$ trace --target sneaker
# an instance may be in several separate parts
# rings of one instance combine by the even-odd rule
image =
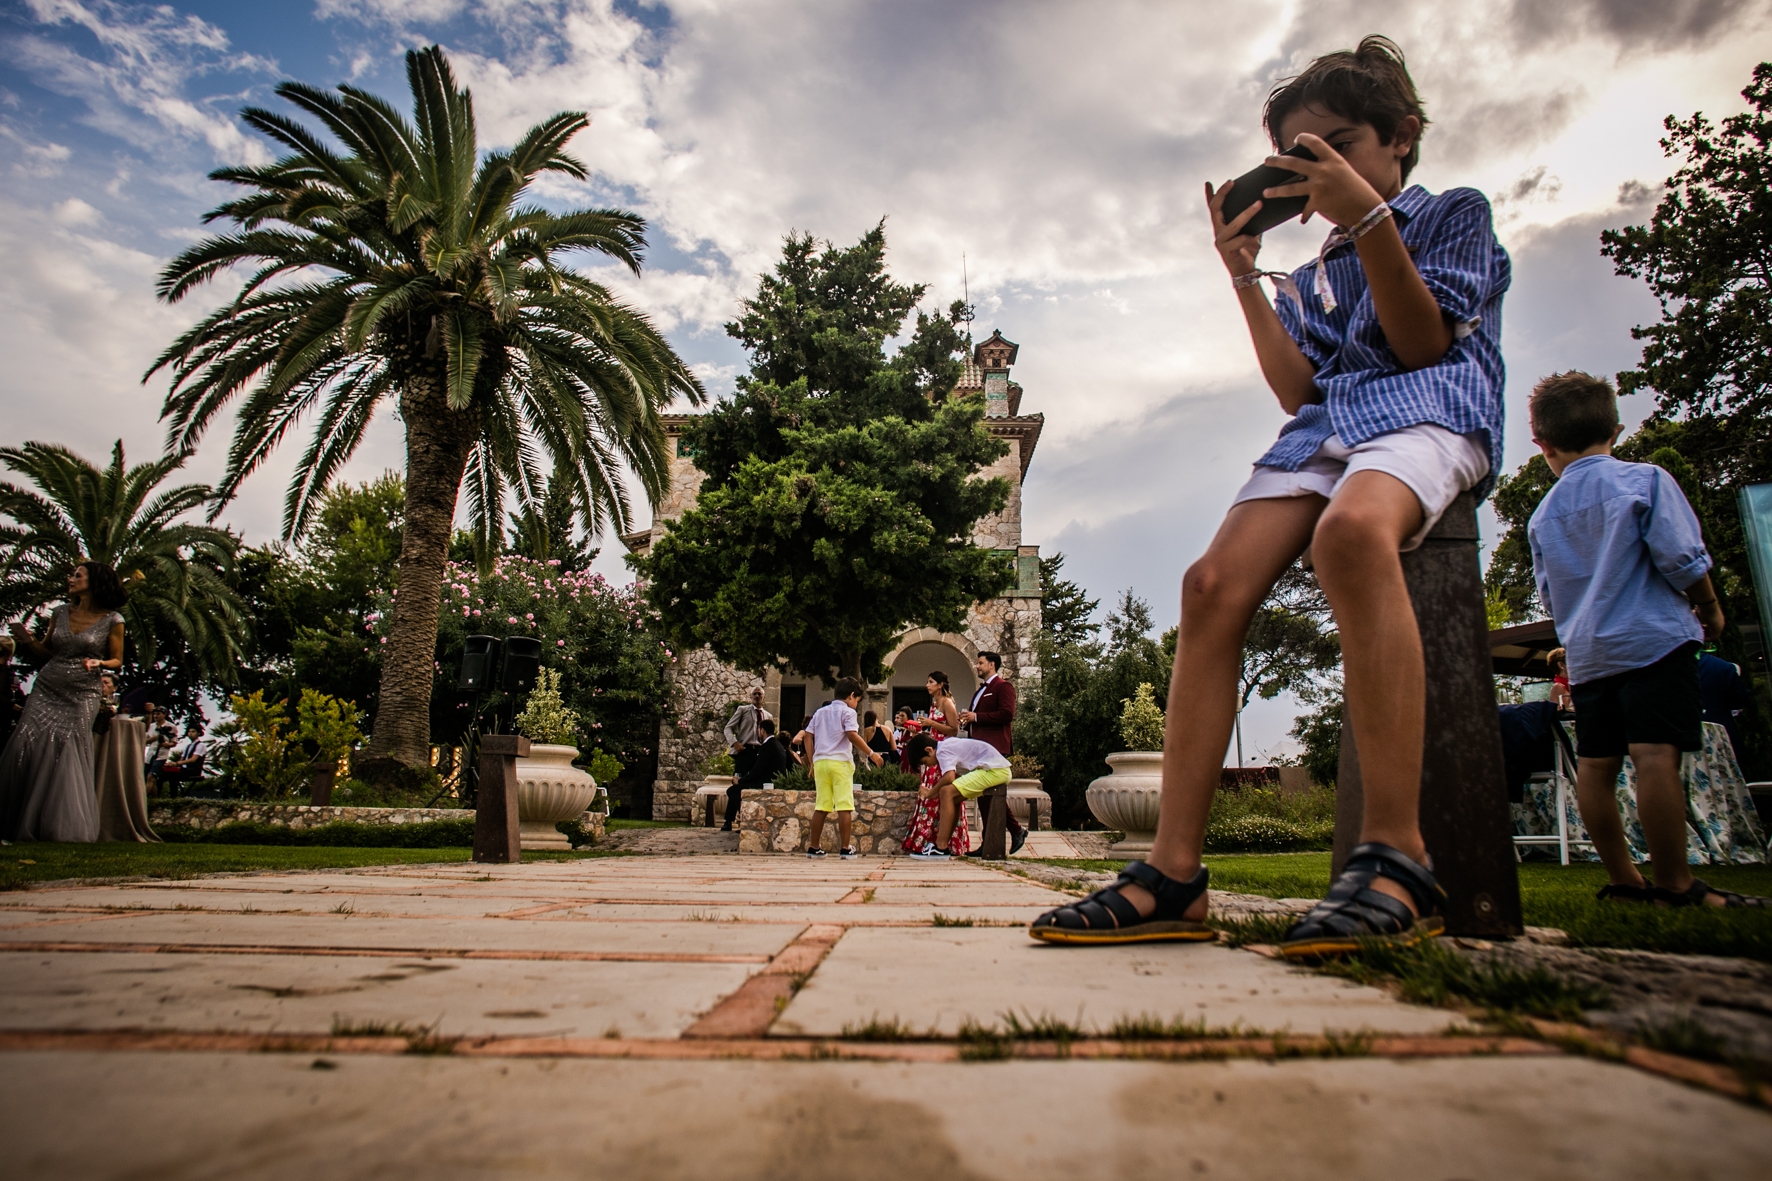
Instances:
[[[954,855],[949,851],[940,849],[930,843],[920,852],[911,854],[912,858],[925,859],[953,859]]]
[[[826,851],[822,848],[809,848],[805,855],[809,858],[823,858],[827,856]]]
[[[1028,830],[1024,828],[1015,831],[1012,835],[1009,853],[1013,855],[1021,850],[1027,841]]]
[[[840,857],[844,859],[855,859],[858,855],[858,850],[853,847],[842,847],[839,852]]]

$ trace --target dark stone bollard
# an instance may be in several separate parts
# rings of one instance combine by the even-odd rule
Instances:
[[[520,836],[515,759],[529,755],[531,746],[529,738],[513,734],[489,734],[480,736],[473,861],[488,863],[520,863]]]
[[[1439,881],[1448,893],[1447,932],[1456,935],[1502,937],[1521,934],[1523,925],[1479,563],[1474,497],[1467,493],[1454,502],[1419,549],[1403,555],[1403,569],[1422,638],[1426,679],[1425,733],[1420,806],[1421,831]],[[1343,724],[1338,784],[1333,866],[1338,873],[1359,836],[1363,799],[1358,756],[1351,727]]]
[[[335,785],[337,770],[337,761],[321,759],[309,764],[310,780],[310,805],[316,807],[329,806],[332,792]]]
[[[985,860],[1003,860],[1007,858],[1006,832],[1008,804],[1006,783],[986,790],[978,799],[982,831],[978,855]]]

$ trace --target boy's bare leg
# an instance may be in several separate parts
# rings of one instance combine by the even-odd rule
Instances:
[[[1304,549],[1327,502],[1321,496],[1248,501],[1231,508],[1207,552],[1184,575],[1177,653],[1167,703],[1162,790],[1157,834],[1146,862],[1172,879],[1187,880],[1199,869],[1208,813],[1235,721],[1238,670],[1243,642],[1254,612],[1278,578]],[[1145,916],[1154,909],[1154,897],[1140,886],[1121,886],[1123,895]],[[1204,895],[1185,916],[1196,921],[1204,917],[1208,903]]]
[[[1611,884],[1641,888],[1645,883],[1631,856],[1615,794],[1615,783],[1622,764],[1622,757],[1600,758],[1583,757],[1578,760],[1576,792],[1582,822],[1606,870]],[[1644,819],[1645,832],[1650,827]]]
[[[1673,744],[1633,744],[1628,747],[1637,777],[1637,808],[1649,854],[1655,886],[1681,893],[1692,885],[1693,876],[1687,861],[1686,797],[1680,774],[1681,754]],[[1707,904],[1722,905],[1724,901],[1719,895],[1707,895]]]
[[[851,844],[851,839],[853,812],[845,810],[837,812],[840,841],[840,848],[848,848]]]
[[[1312,539],[1313,564],[1335,615],[1342,642],[1348,714],[1360,758],[1364,808],[1360,842],[1383,842],[1426,866],[1427,854],[1418,826],[1425,709],[1425,678],[1420,635],[1402,571],[1399,546],[1421,526],[1424,512],[1416,493],[1394,476],[1365,470],[1351,476],[1322,515]],[[1416,909],[1406,887],[1382,876],[1371,885]]]
[[[952,834],[957,822],[959,808],[963,806],[958,793],[951,783],[939,786],[940,805],[936,843],[937,848],[945,850],[949,848]]]
[[[809,826],[807,847],[808,851],[821,847],[822,834],[828,813],[815,810]]]

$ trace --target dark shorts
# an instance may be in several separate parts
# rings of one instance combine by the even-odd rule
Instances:
[[[1626,755],[1631,744],[1669,744],[1681,751],[1696,751],[1702,746],[1702,709],[1695,652],[1697,643],[1686,643],[1654,664],[1572,686],[1579,757],[1608,758]]]

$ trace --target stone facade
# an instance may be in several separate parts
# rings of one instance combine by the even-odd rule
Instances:
[[[690,819],[694,793],[706,778],[703,768],[706,761],[726,748],[723,733],[732,703],[748,701],[751,690],[764,682],[762,678],[723,665],[706,649],[681,654],[671,669],[676,714],[665,719],[660,732],[657,778],[654,785],[653,819],[680,821]]]
[[[736,827],[739,853],[789,853],[803,851],[814,808],[814,791],[771,789],[745,792],[739,811]],[[852,823],[852,839],[861,853],[899,851],[918,803],[915,791],[884,792],[856,790],[854,794],[856,808]],[[832,856],[839,850],[838,822],[834,815],[827,819],[822,844]]]
[[[987,429],[1007,445],[1007,453],[979,474],[982,478],[1003,477],[1010,486],[1005,508],[975,525],[973,544],[1007,553],[1014,559],[1015,581],[1004,596],[974,605],[962,633],[952,635],[919,628],[907,632],[887,662],[895,671],[888,684],[870,686],[863,707],[887,717],[900,693],[920,692],[931,663],[948,670],[956,697],[964,708],[977,684],[970,668],[979,651],[998,651],[1004,659],[1002,674],[1022,688],[1039,678],[1035,642],[1041,626],[1039,547],[1022,544],[1022,487],[1043,427],[1043,415],[1020,415],[1023,388],[1008,378],[1019,347],[996,332],[977,346],[954,391],[957,395],[985,394]],[[676,696],[674,711],[661,725],[652,815],[655,820],[691,821],[695,789],[702,783],[704,762],[722,749],[726,709],[761,683],[767,710],[783,720],[784,692],[792,694],[792,706],[809,713],[831,695],[818,678],[770,671],[764,678],[722,666],[706,649],[681,655],[672,675]],[[658,507],[650,528],[621,537],[630,551],[643,554],[671,522],[694,507],[702,477],[679,444],[689,416],[665,416],[664,425],[670,442],[672,487]],[[921,648],[897,668],[895,658],[916,644],[938,644],[951,651],[940,661],[929,660],[930,648]]]

